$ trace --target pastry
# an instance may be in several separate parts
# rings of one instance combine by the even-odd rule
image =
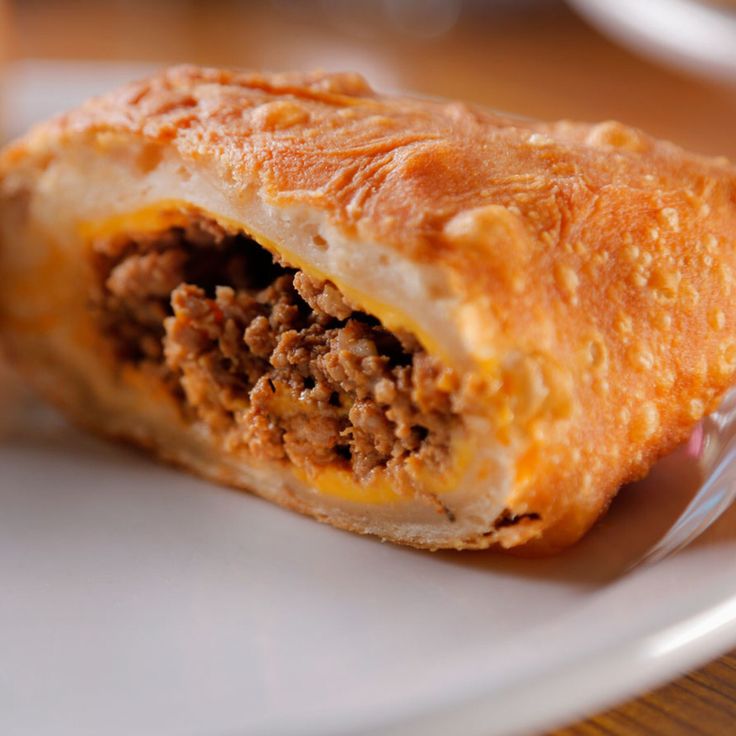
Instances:
[[[542,123],[490,113],[460,103],[380,95],[354,74],[261,74],[179,66],[98,99],[31,131],[0,154],[0,327],[7,350],[23,374],[80,425],[143,446],[167,461],[349,530],[421,548],[513,548],[549,553],[575,542],[603,512],[621,485],[643,476],[657,459],[683,441],[733,381],[736,368],[736,170],[724,160],[699,157],[621,124]]]

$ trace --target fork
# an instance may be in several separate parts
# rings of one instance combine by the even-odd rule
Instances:
[[[718,410],[707,417],[696,429],[691,437],[688,452],[697,459],[706,478],[682,513],[662,538],[640,558],[634,566],[656,563],[684,548],[707,530],[732,504],[736,498],[736,387],[727,393]]]

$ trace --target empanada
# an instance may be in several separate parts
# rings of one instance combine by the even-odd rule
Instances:
[[[733,380],[736,367],[736,170],[725,161],[695,156],[620,124],[541,123],[489,113],[459,103],[379,95],[355,74],[260,74],[180,67],[131,85],[39,127],[4,150],[0,159],[1,314],[3,339],[20,370],[81,425],[133,442],[203,476],[244,489],[339,527],[422,548],[518,547],[550,552],[576,541],[601,513],[622,484],[644,475],[656,459],[682,441]]]

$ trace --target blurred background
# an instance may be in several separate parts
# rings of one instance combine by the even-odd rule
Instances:
[[[15,134],[32,121],[75,103],[84,97],[163,64],[185,62],[271,69],[352,69],[364,73],[374,85],[385,90],[414,90],[426,94],[460,98],[533,117],[595,120],[615,117],[699,151],[736,157],[736,0],[569,0],[359,0],[0,0],[0,56],[4,61],[1,104],[3,134]]]

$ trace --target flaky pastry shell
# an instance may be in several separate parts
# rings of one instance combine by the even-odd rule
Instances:
[[[596,125],[523,121],[452,102],[380,95],[355,74],[262,74],[180,66],[121,89],[38,127],[0,155],[0,325],[8,351],[23,373],[79,423],[107,435],[126,439],[205,477],[244,489],[342,528],[422,548],[519,548],[547,552],[572,544],[598,519],[622,484],[642,477],[657,459],[679,444],[733,381],[736,367],[736,171],[727,161],[699,157],[613,121]],[[124,256],[151,265],[172,241],[182,260],[209,247],[261,248],[272,258],[297,327],[276,324],[271,292],[244,289],[272,347],[288,338],[321,346],[316,381],[291,353],[277,367],[269,346],[257,362],[240,343],[247,328],[233,317],[242,355],[223,359],[223,306],[238,298],[238,288],[178,292],[178,306],[166,312],[165,369],[152,369],[153,360],[122,351],[112,338],[110,310],[129,303],[132,266],[112,275]],[[204,391],[192,378],[219,349],[217,367],[234,383],[214,415],[196,411]],[[253,383],[238,375],[233,362],[269,373],[275,395],[288,370],[289,402],[254,404]],[[316,451],[314,431],[297,433],[322,410],[332,425]],[[354,384],[325,366],[328,359],[374,376]],[[416,424],[404,426],[390,410],[397,390]],[[274,445],[252,438],[258,421]],[[141,284],[150,302],[154,272]],[[393,339],[387,358],[375,345]],[[100,258],[109,265],[101,281]]]

